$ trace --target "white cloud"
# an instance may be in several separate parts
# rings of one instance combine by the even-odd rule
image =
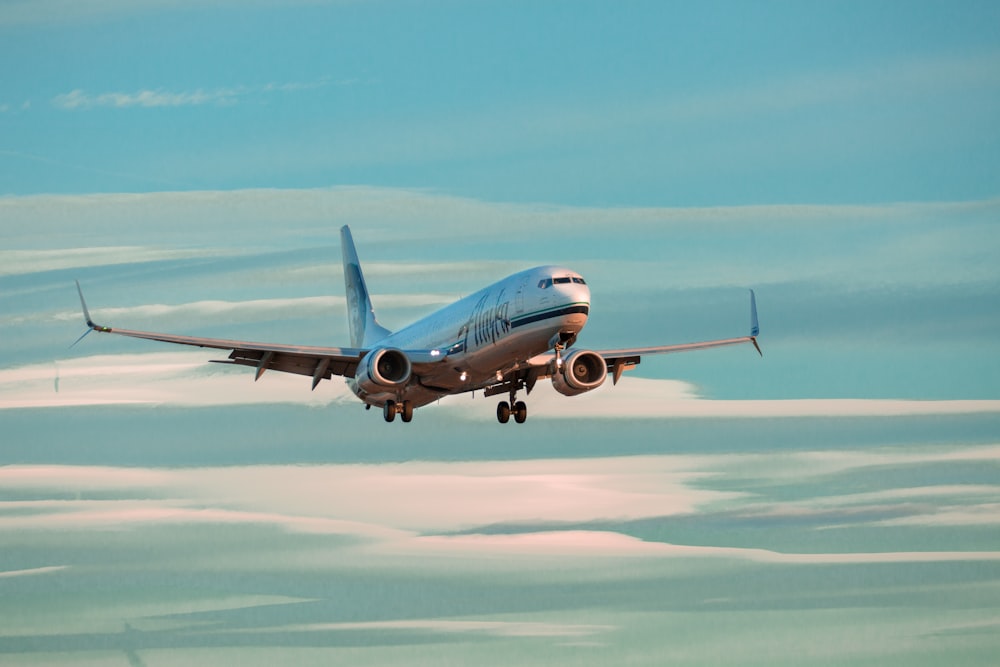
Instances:
[[[210,7],[229,7],[235,9],[245,9],[249,7],[285,6],[297,4],[309,4],[343,2],[348,0],[145,0],[138,2],[131,0],[93,0],[85,3],[74,0],[6,0],[0,4],[0,25],[15,26],[38,24],[69,23],[88,21],[99,21],[139,14],[191,9],[202,9]]]
[[[397,569],[421,557],[422,568],[520,570],[528,563],[547,572],[582,573],[592,571],[593,562],[626,558],[655,566],[663,561],[716,559],[787,565],[1000,561],[1000,551],[921,551],[822,553],[795,553],[735,546],[701,546],[647,541],[609,529],[554,530],[532,526],[626,521],[663,516],[697,517],[701,512],[737,511],[746,517],[795,515],[795,503],[766,503],[761,495],[706,489],[705,475],[725,475],[729,480],[753,477],[756,458],[777,468],[771,482],[789,473],[801,481],[828,475],[831,468],[813,465],[817,460],[852,461],[855,467],[937,461],[995,460],[997,446],[915,452],[805,452],[771,455],[638,456],[591,459],[455,462],[415,462],[372,465],[260,466],[181,469],[147,469],[48,465],[0,467],[0,483],[15,499],[0,502],[0,531],[61,533],[215,525],[272,527],[292,533],[354,538],[337,543],[336,566]],[[944,505],[927,514],[932,521],[888,521],[883,525],[995,525],[996,502],[968,506]],[[945,497],[955,489],[944,487],[918,490],[886,489],[880,500]],[[301,554],[296,567],[330,567],[329,551],[317,560],[311,552]],[[862,498],[850,496],[802,500],[801,507],[857,502]],[[469,532],[488,525],[507,525],[511,532]],[[28,576],[57,570],[43,567],[0,576]],[[978,497],[996,496],[994,486],[977,488]],[[768,487],[759,483],[752,486],[760,493]]]
[[[491,523],[545,521],[575,522],[603,518],[625,519],[694,513],[700,505],[735,499],[742,494],[696,488],[702,473],[688,469],[695,461],[686,457],[626,457],[598,459],[465,462],[421,462],[371,465],[260,466],[168,470],[74,466],[8,466],[0,469],[0,483],[12,492],[25,493],[31,499],[0,502],[0,507],[16,511],[0,514],[0,529],[79,530],[161,524],[267,524],[295,532],[355,535],[384,542],[407,543],[417,532],[458,530]],[[115,500],[87,499],[99,491],[110,492]],[[77,495],[79,499],[65,500],[66,495]]]
[[[746,560],[763,563],[797,565],[887,563],[918,563],[968,561],[1000,561],[1000,552],[982,551],[927,552],[923,551],[871,553],[785,553],[763,549],[679,545],[660,542],[648,542],[622,534],[598,531],[554,531],[517,534],[487,535],[429,536],[416,538],[407,545],[430,553],[467,554],[488,555],[495,558],[528,557],[576,557],[584,554],[588,557],[621,558],[683,558],[692,559],[715,558]]]
[[[557,419],[610,418],[646,417],[651,418],[748,418],[905,416],[988,413],[1000,412],[1000,400],[948,400],[936,401],[888,399],[815,399],[733,400],[715,400],[700,397],[697,387],[682,381],[630,377],[626,374],[616,386],[608,381],[598,389],[575,397],[567,398],[557,394],[548,381],[540,382],[532,393],[529,402],[532,417],[541,416]],[[479,415],[464,409],[462,414],[474,419]]]
[[[42,567],[18,570],[4,571],[0,571],[0,579],[8,578],[43,575],[67,570],[68,566],[47,566]]]
[[[255,383],[253,373],[246,369],[233,369],[208,363],[210,359],[225,359],[227,355],[220,352],[202,351],[83,357],[61,361],[57,364],[40,364],[0,371],[0,409],[92,405],[130,404],[204,406],[274,403],[292,403],[312,405],[325,405],[349,393],[343,381],[323,382],[314,392],[310,390],[310,377],[271,372]]]
[[[92,94],[80,89],[75,89],[67,93],[57,95],[51,99],[53,106],[65,110],[84,110],[98,108],[125,108],[136,107],[149,108],[215,105],[220,106],[235,104],[245,97],[275,93],[287,93],[318,89],[333,83],[331,79],[325,78],[310,82],[271,83],[261,85],[226,87],[180,91],[173,91],[144,89],[131,92],[113,92]],[[346,85],[351,81],[339,81],[337,85]]]
[[[824,281],[838,286],[935,285],[997,280],[996,263],[987,261],[994,244],[993,223],[1000,200],[858,206],[791,205],[687,208],[591,208],[495,203],[414,190],[362,187],[342,187],[326,189],[175,192],[132,194],[0,197],[5,248],[44,248],[54,237],[85,228],[91,245],[186,248],[195,237],[203,247],[234,249],[234,238],[246,247],[274,248],[275,229],[281,228],[281,248],[298,239],[326,239],[331,246],[339,244],[336,221],[349,221],[372,274],[444,270],[454,275],[469,268],[470,277],[497,277],[528,264],[571,259],[558,242],[544,252],[534,247],[513,261],[494,256],[485,266],[461,256],[466,244],[489,244],[485,229],[504,228],[512,236],[533,234],[543,228],[559,239],[564,233],[572,243],[604,242],[610,225],[620,239],[641,238],[664,249],[663,257],[634,265],[632,260],[587,260],[587,266],[605,280],[620,276],[623,264],[674,287],[752,285],[788,281]],[[447,244],[439,256],[460,256],[456,263],[429,260],[427,269],[412,263],[389,269],[374,248],[387,237],[395,244]],[[705,238],[728,233],[754,243],[755,252],[678,252],[677,238]],[[834,253],[824,251],[833,225],[841,238],[865,238]],[[329,268],[291,267],[322,277],[338,270],[334,260]],[[947,229],[928,221],[948,219]]]
[[[341,378],[335,377],[311,392],[309,377],[274,372],[266,373],[259,382],[254,382],[252,371],[211,365],[208,360],[226,358],[224,351],[172,351],[155,353],[82,357],[0,370],[0,409],[116,404],[154,404],[196,406],[289,403],[324,406],[341,399],[354,400]],[[896,416],[1000,413],[1000,400],[949,400],[937,401],[869,399],[717,400],[701,398],[696,387],[681,381],[626,377],[614,387],[610,381],[598,389],[573,398],[558,395],[547,380],[540,382],[530,396],[532,419],[653,418],[750,418]],[[482,401],[483,409],[468,410],[468,394],[447,399],[440,405],[423,409],[444,409],[461,419],[490,420],[493,402]],[[330,297],[317,297],[324,308]],[[282,301],[266,306],[286,308]],[[231,306],[225,303],[205,308]]]
[[[89,109],[97,107],[106,107],[123,108],[136,106],[145,107],[197,106],[207,104],[234,104],[238,96],[234,89],[221,88],[210,91],[199,90],[175,93],[159,90],[142,90],[131,93],[122,93],[118,92],[93,95],[78,89],[54,97],[52,101],[54,106],[67,110]]]
[[[110,246],[108,247],[89,247],[42,250],[14,249],[0,250],[0,276],[29,274],[48,271],[132,263],[137,263],[209,257],[232,256],[237,255],[240,251],[232,250],[212,250],[201,248],[174,248],[131,246]]]
[[[296,632],[319,632],[365,630],[396,630],[419,631],[434,633],[448,633],[474,634],[499,637],[584,637],[613,631],[617,627],[608,625],[558,623],[531,621],[508,621],[453,619],[417,619],[405,620],[329,623],[269,627],[267,631]],[[258,633],[259,629],[240,631]]]

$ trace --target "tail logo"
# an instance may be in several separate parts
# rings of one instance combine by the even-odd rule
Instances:
[[[367,321],[367,313],[363,311],[368,307],[364,284],[358,264],[350,263],[345,268],[345,274],[348,316],[352,346],[357,347],[363,346]]]

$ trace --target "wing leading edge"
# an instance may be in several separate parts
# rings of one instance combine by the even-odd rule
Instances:
[[[231,350],[227,360],[211,360],[215,363],[256,367],[256,380],[266,371],[271,370],[293,373],[313,377],[313,390],[322,379],[331,379],[334,375],[353,376],[360,362],[369,350],[357,348],[301,346],[188,336],[114,328],[95,323],[91,317],[78,280],[76,283],[85,319],[89,328],[85,334],[95,331],[136,338],[212,349]]]

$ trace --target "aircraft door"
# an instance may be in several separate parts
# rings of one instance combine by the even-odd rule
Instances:
[[[528,280],[526,276],[521,282],[516,293],[515,304],[515,310],[516,314],[522,314],[524,311],[524,294]]]

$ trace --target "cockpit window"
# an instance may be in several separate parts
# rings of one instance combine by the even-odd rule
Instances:
[[[563,277],[548,278],[540,280],[538,284],[538,289],[546,289],[550,287],[554,284],[568,284],[572,283],[581,284],[586,284],[583,278],[576,276],[571,277],[567,276]]]

